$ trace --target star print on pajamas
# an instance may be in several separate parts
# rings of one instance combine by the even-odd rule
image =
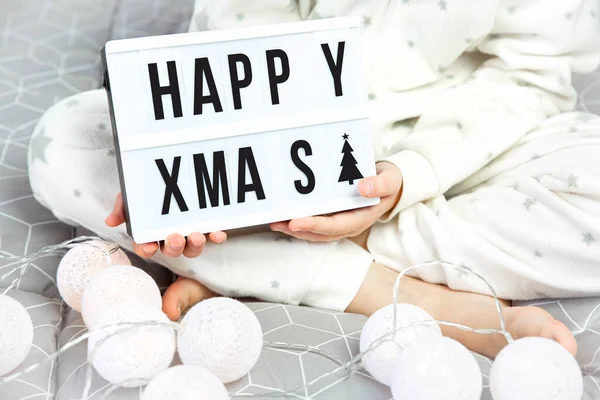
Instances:
[[[54,139],[45,136],[45,131],[41,130],[38,134],[32,137],[30,145],[32,161],[33,163],[36,159],[46,164],[47,163],[46,154],[46,149]]]
[[[531,207],[537,203],[537,202],[535,199],[529,198],[528,199],[527,198],[523,204],[527,211],[529,211]]]
[[[589,246],[590,245],[597,240],[595,238],[592,234],[592,233],[587,232],[582,234],[583,238],[582,240],[585,244]]]

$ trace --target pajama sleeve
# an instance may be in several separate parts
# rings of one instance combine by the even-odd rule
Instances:
[[[402,210],[414,204],[445,193],[450,188],[468,177],[511,146],[546,119],[574,109],[577,94],[571,84],[571,74],[592,72],[600,61],[600,2],[596,0],[533,0],[509,1],[500,0],[498,6],[492,32],[473,48],[487,56],[486,60],[465,83],[445,91],[422,114],[411,135],[395,144],[387,156],[380,160],[393,162],[402,172],[404,179],[403,194],[398,204],[383,220],[388,221]]]

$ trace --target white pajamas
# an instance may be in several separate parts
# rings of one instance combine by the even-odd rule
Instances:
[[[571,74],[591,72],[600,64],[600,2],[596,0],[317,0],[242,0],[216,1],[198,0],[190,31],[357,14],[363,21],[364,50],[368,71],[374,141],[377,159],[393,162],[404,175],[404,187],[400,202],[386,218],[373,226],[366,251],[347,240],[322,244],[305,242],[269,232],[235,236],[222,245],[209,245],[198,259],[169,259],[158,254],[154,259],[179,274],[196,278],[219,293],[343,310],[357,293],[372,260],[399,271],[421,261],[442,260],[462,264],[485,276],[504,299],[600,295],[600,117],[573,111],[576,95],[571,83]],[[105,92],[100,90],[77,95],[54,106],[42,119],[32,139],[29,169],[34,195],[61,220],[86,227],[129,248],[131,244],[123,228],[111,229],[102,225],[119,189]],[[413,274],[424,280],[448,285],[452,288],[487,293],[487,289],[476,281],[439,266]]]

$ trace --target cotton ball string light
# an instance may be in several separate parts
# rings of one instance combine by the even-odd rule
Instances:
[[[124,301],[136,301],[145,303],[158,310],[162,310],[162,301],[159,289],[152,277],[142,270],[138,268],[130,266],[110,266],[100,271],[85,287],[81,303],[81,311],[83,319],[87,327],[91,330],[95,328],[98,319],[104,310],[116,303]]]
[[[262,348],[262,331],[259,321],[251,310],[241,302],[230,298],[212,298],[203,301],[194,306],[183,318],[178,335],[178,351],[183,364],[202,366],[214,374],[224,383],[232,382],[246,375],[255,365],[260,355]]]
[[[6,295],[0,295],[0,321],[1,325],[0,332],[0,376],[7,374],[19,366],[24,361],[28,354],[33,342],[33,325],[28,312],[19,302]]]
[[[361,353],[366,351],[380,338],[394,330],[394,308],[396,312],[396,328],[403,328],[396,332],[394,336],[389,335],[389,339],[364,355],[362,361],[365,368],[375,379],[389,387],[391,371],[402,349],[414,341],[435,337],[441,337],[442,333],[437,323],[432,323],[410,326],[409,325],[425,321],[434,321],[433,317],[423,309],[413,305],[401,303],[395,305],[391,304],[380,309],[371,316],[363,327],[360,339],[360,349]]]
[[[109,382],[125,387],[132,387],[145,385],[154,377],[168,368],[172,361],[176,350],[175,334],[173,328],[167,325],[170,321],[163,312],[144,303],[133,302],[119,302],[106,309],[100,316],[88,341],[88,359],[100,375]],[[135,323],[150,323],[142,326],[126,325]]]
[[[446,337],[438,337],[418,341],[406,347],[399,355],[391,374],[391,387],[394,400],[434,399],[439,400],[479,400],[482,392],[482,379],[479,367],[473,355],[461,343]]]
[[[583,393],[583,382],[580,368],[574,357],[563,347],[553,340],[537,337],[529,337],[517,340],[508,345],[499,353],[494,362],[490,374],[490,389],[494,400],[581,400]]]
[[[187,365],[180,365],[168,369],[157,376],[150,382],[144,391],[141,400],[198,400],[202,399],[219,400],[229,400],[230,398],[224,384],[213,374],[204,368],[199,366]]]
[[[95,240],[91,240],[77,245],[69,250],[62,259],[58,267],[57,274],[57,283],[58,289],[62,298],[71,308],[77,311],[81,311],[81,298],[83,291],[85,285],[99,272],[110,265],[109,261],[115,265],[132,265],[126,254],[120,249],[111,254],[110,251],[117,245]]]

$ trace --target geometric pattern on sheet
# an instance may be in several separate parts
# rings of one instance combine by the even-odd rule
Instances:
[[[359,352],[359,342],[361,329],[367,318],[363,316],[287,305],[248,302],[248,307],[253,310],[260,322],[266,341],[307,345],[317,347],[342,362],[347,362]],[[268,349],[264,348],[254,369],[245,377],[226,386],[230,395],[246,393],[262,393],[271,391],[290,390],[309,382],[319,376],[335,369],[337,364],[321,356],[309,352],[284,349]],[[321,400],[334,399],[338,400],[349,399],[387,400],[392,398],[389,388],[380,384],[364,371],[360,371],[348,379],[343,379],[341,375],[333,375],[318,382],[305,390],[297,392],[292,398]],[[81,343],[59,358],[58,390],[56,400],[72,400],[81,396],[88,369],[86,343]],[[67,318],[65,328],[59,338],[59,345],[63,346],[85,333],[86,329],[79,314],[72,311]],[[113,387],[92,370],[92,383],[90,391],[90,400],[98,400]],[[108,396],[106,400],[138,400],[141,392],[139,388],[132,389],[119,389]],[[487,385],[487,376],[491,363],[486,358],[476,355],[484,376],[484,381]],[[179,364],[179,360],[175,360],[174,365]],[[258,397],[265,400],[269,397]]]
[[[33,345],[24,362],[12,373],[16,373],[30,366],[45,361],[48,356],[56,351],[58,333],[62,326],[61,310],[62,304],[58,299],[51,299],[35,294],[14,290],[10,290],[8,295],[21,303],[27,310],[32,320],[34,329],[34,336]],[[25,399],[48,400],[53,399],[55,388],[56,360],[40,366],[38,370],[27,373],[15,380],[0,386],[0,400],[18,400]]]
[[[367,317],[356,315],[285,305],[248,302],[247,304],[259,319],[264,333],[264,340],[314,346],[344,362],[358,353],[360,332]],[[294,388],[336,368],[337,364],[313,353],[283,349],[263,349],[258,363],[248,376],[228,385],[229,393],[257,393]],[[568,299],[516,303],[516,305],[536,305],[545,309],[568,326],[576,336],[579,346],[578,360],[584,375],[584,400],[600,399],[600,304],[598,298]],[[360,371],[349,379],[332,376],[313,385],[305,391],[298,392],[293,398],[324,400],[360,399],[385,400],[391,399],[389,389],[373,380],[366,372]],[[87,348],[84,342],[59,357],[57,400],[71,400],[80,397],[87,370],[86,354]],[[65,327],[59,338],[59,345],[63,346],[87,331],[78,312],[71,311],[67,318]],[[481,370],[484,386],[483,400],[491,400],[488,385],[489,373],[492,363],[486,358],[474,353]],[[92,370],[93,376],[90,400],[98,400],[111,386]],[[106,400],[139,400],[141,389],[120,389],[110,395]],[[258,397],[265,400],[269,397]]]
[[[366,318],[362,316],[294,306],[264,303],[245,303],[254,311],[260,322],[264,333],[264,340],[314,346],[344,362],[358,353],[360,333]],[[228,385],[228,393],[260,393],[294,388],[336,368],[337,364],[313,353],[283,349],[263,349],[258,363],[248,376]],[[600,399],[600,304],[598,298],[583,299],[566,299],[531,302],[520,302],[516,305],[536,305],[545,309],[568,326],[576,336],[580,350],[577,357],[584,376],[584,400]],[[375,381],[363,370],[348,379],[333,376],[316,383],[305,391],[298,392],[293,398],[323,400],[361,399],[378,400],[389,400],[391,396],[389,389]],[[86,346],[82,343],[79,348],[59,359],[59,370],[57,400],[70,400],[80,396],[86,371]],[[58,342],[62,345],[84,333],[85,329],[78,313],[72,311]],[[491,400],[488,384],[489,371],[493,362],[482,356],[474,354],[482,372],[484,390],[481,400]],[[109,396],[107,400],[139,400],[140,389],[121,389]],[[111,386],[94,372],[92,390],[97,396],[89,399],[96,400]],[[263,400],[269,397],[258,397]]]
[[[107,39],[112,11],[116,0],[97,1],[43,0],[24,1],[18,0],[2,0],[0,7],[0,33],[0,134],[0,247],[3,254],[16,255],[29,254],[49,244],[55,244],[72,237],[72,229],[56,220],[51,214],[37,202],[31,192],[27,176],[27,151],[33,131],[42,114],[58,100],[76,93],[99,87],[99,63],[97,51]],[[35,261],[17,288],[50,297],[57,297],[54,277],[59,257],[54,256]],[[33,139],[35,145],[43,147],[44,136]],[[0,287],[9,285],[14,280],[9,278],[0,283]],[[45,162],[43,153],[36,157],[35,162]]]
[[[180,0],[176,5],[169,0],[0,0],[0,254],[7,256],[30,254],[47,245],[59,243],[74,236],[74,229],[56,220],[53,215],[36,200],[29,185],[27,170],[27,152],[30,142],[43,149],[44,135],[36,136],[32,134],[44,112],[59,100],[77,93],[99,87],[101,83],[99,50],[112,35],[126,34],[127,30],[114,23],[116,19],[135,29],[138,35],[150,34],[152,29],[160,33],[173,33],[177,28],[175,20],[187,27],[193,0]],[[34,340],[36,345],[23,365],[30,365],[41,361],[42,351],[50,354],[56,350],[58,332],[62,327],[60,323],[60,305],[55,280],[56,270],[61,256],[49,256],[34,262],[19,282],[18,289],[10,292],[27,306],[47,303],[30,311],[36,327]],[[16,381],[0,387],[0,400],[49,399],[54,397],[56,369],[53,363],[41,367]],[[170,278],[164,269],[154,265],[147,268],[164,286]],[[0,289],[9,286],[18,272],[0,281]],[[8,270],[7,262],[0,260],[0,277]],[[37,153],[35,162],[44,162],[43,153]],[[164,24],[161,31],[161,21],[171,21]]]
[[[577,90],[578,94],[577,109],[583,111],[592,113],[596,115],[600,115],[600,69],[593,73],[585,76],[577,76],[573,77],[573,85]]]
[[[166,0],[27,0],[0,0],[0,148],[0,253],[6,255],[20,255],[32,253],[49,244],[55,244],[73,237],[72,228],[57,221],[49,211],[39,204],[31,191],[27,175],[27,152],[30,142],[42,152],[34,152],[35,162],[45,163],[43,148],[49,144],[43,135],[33,131],[44,112],[57,101],[80,92],[97,88],[101,85],[99,51],[108,39],[180,32],[187,30],[194,3],[192,0],[181,0],[176,3]],[[51,297],[58,295],[54,279],[59,257],[53,256],[35,261],[24,277],[17,288]],[[0,288],[10,285],[13,279],[0,280]]]

